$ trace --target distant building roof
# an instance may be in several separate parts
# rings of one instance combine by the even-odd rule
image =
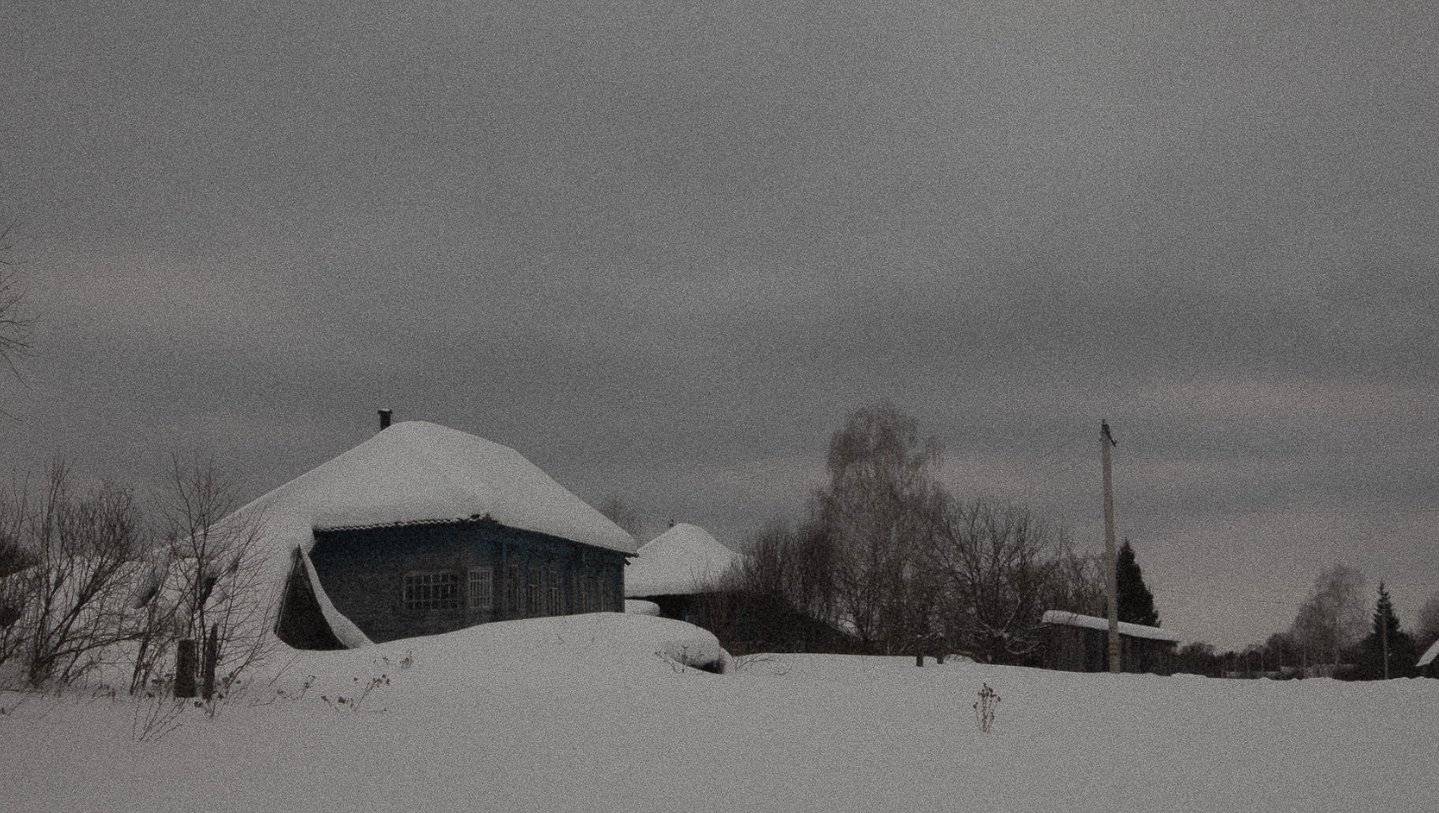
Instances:
[[[625,596],[632,597],[689,594],[699,592],[709,583],[725,574],[742,556],[718,541],[703,529],[690,524],[679,523],[640,548],[636,557],[627,565],[625,573]]]
[[[1436,640],[1424,653],[1416,663],[1416,667],[1424,667],[1434,662],[1439,655],[1439,640]]]
[[[1107,631],[1109,627],[1108,619],[1068,612],[1051,610],[1046,612],[1042,618],[1042,623],[1049,624],[1080,627]],[[1119,621],[1118,629],[1121,634],[1132,637],[1164,641],[1178,642],[1180,638],[1177,634],[1159,628]]]

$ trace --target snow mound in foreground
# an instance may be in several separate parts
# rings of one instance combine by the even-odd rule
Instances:
[[[659,605],[651,601],[640,599],[625,599],[625,613],[632,614],[646,615],[656,617],[660,616],[661,612]]]
[[[731,659],[711,632],[681,621],[634,614],[594,613],[484,624],[441,635],[397,640],[353,650],[300,653],[276,680],[281,687],[312,678],[313,692],[328,688],[339,691],[381,676],[393,682],[398,680],[421,695],[446,694],[479,685],[542,681],[555,677],[588,673],[604,680],[645,678],[646,673],[697,670],[719,672]]]

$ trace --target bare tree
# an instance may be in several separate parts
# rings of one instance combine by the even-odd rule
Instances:
[[[1102,554],[1082,554],[1074,551],[1069,541],[1061,531],[1056,546],[1057,552],[1053,577],[1047,602],[1047,609],[1065,611],[1094,616],[1103,616],[1106,610],[1107,598],[1107,587]]]
[[[157,608],[150,615],[145,643],[165,647],[167,638],[205,641],[206,696],[213,692],[225,693],[245,669],[265,659],[274,643],[267,622],[266,595],[261,582],[260,516],[235,516],[240,502],[235,484],[218,473],[212,461],[183,461],[172,459],[169,495],[163,507],[164,562],[147,586],[157,592]],[[137,659],[133,688],[144,682],[139,672],[153,668]]]
[[[604,499],[598,507],[598,511],[632,536],[639,540],[644,524],[643,517],[640,511],[622,497],[616,494],[612,494]]]
[[[13,373],[17,373],[14,363],[15,357],[29,348],[31,321],[21,313],[24,294],[16,278],[11,257],[14,247],[12,236],[14,225],[13,221],[0,228],[0,357]]]
[[[946,513],[944,528],[931,549],[930,566],[942,580],[942,616],[947,638],[972,655],[987,662],[1014,663],[1031,658],[1041,647],[1040,622],[1045,611],[1076,596],[1085,601],[1094,587],[1081,559],[1074,557],[1059,534],[1052,533],[1021,507],[978,499],[972,503],[952,505]]]
[[[8,577],[11,596],[18,604],[15,620],[6,631],[5,648],[0,657],[22,656],[26,682],[37,687],[52,682],[66,685],[105,661],[109,648],[132,637],[133,579],[139,567],[143,541],[140,512],[129,490],[107,483],[78,498],[72,491],[70,465],[59,459],[50,467],[42,491],[33,495],[27,486],[12,494],[5,512],[5,533],[34,560],[32,565]]]
[[[1293,639],[1308,665],[1327,661],[1337,668],[1343,651],[1363,637],[1367,627],[1364,603],[1364,578],[1358,570],[1344,565],[1335,565],[1319,574],[1309,595],[1299,609],[1290,631]]]
[[[1427,600],[1421,609],[1416,627],[1416,642],[1422,647],[1429,647],[1435,640],[1439,640],[1439,593]]]

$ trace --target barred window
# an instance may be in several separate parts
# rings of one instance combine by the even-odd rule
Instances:
[[[551,616],[563,614],[563,610],[561,606],[561,592],[560,571],[551,568],[548,572],[547,597],[546,614]]]
[[[506,593],[506,610],[513,616],[518,616],[521,610],[520,601],[520,569],[518,564],[512,562],[507,568],[505,589]]]
[[[461,587],[460,574],[455,572],[411,572],[404,575],[404,605],[407,610],[442,610],[459,609],[461,605]]]
[[[540,616],[540,598],[541,594],[540,583],[540,569],[531,565],[528,569],[528,579],[526,593],[526,611],[531,616]]]
[[[580,578],[580,601],[583,612],[595,612],[597,600],[595,578],[593,574],[582,574]]]
[[[493,568],[489,566],[483,566],[470,569],[468,582],[469,592],[469,608],[476,610],[493,610]]]
[[[601,611],[610,611],[613,609],[612,592],[612,583],[607,574],[601,574],[599,578],[599,607],[596,608]]]

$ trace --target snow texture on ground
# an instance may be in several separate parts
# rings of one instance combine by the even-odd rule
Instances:
[[[650,811],[1191,811],[1439,811],[1431,752],[1439,704],[1439,681],[1418,679],[1359,684],[1320,679],[1287,682],[1215,680],[1188,676],[1086,675],[955,662],[918,668],[907,658],[783,655],[738,659],[729,675],[700,672],[676,662],[674,651],[719,650],[710,634],[680,622],[638,615],[597,614],[487,625],[445,635],[336,652],[298,653],[209,718],[191,707],[176,720],[182,725],[157,741],[132,739],[132,723],[154,704],[72,691],[60,697],[0,693],[1,809],[19,811]],[[983,683],[1000,695],[992,732],[980,733],[972,706]]]

